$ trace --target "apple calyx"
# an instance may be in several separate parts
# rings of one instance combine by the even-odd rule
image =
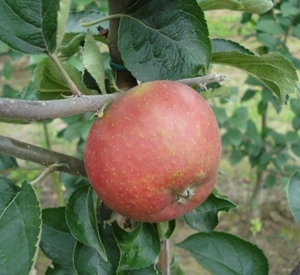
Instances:
[[[184,204],[192,198],[194,194],[194,190],[192,188],[188,187],[182,192],[183,193],[177,195],[176,199],[179,204]]]

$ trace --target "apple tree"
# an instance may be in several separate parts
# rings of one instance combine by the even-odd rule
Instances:
[[[38,252],[42,251],[51,262],[45,274],[184,274],[169,248],[169,240],[180,220],[196,232],[176,245],[191,254],[199,264],[213,274],[268,274],[268,261],[262,250],[254,244],[235,235],[216,230],[220,213],[238,207],[214,187],[219,166],[221,145],[217,122],[209,106],[210,98],[229,96],[221,84],[231,77],[211,72],[211,63],[235,67],[246,72],[257,80],[276,97],[279,104],[289,104],[289,95],[295,91],[298,79],[295,67],[283,54],[274,51],[257,55],[238,43],[226,39],[210,38],[205,13],[210,10],[232,10],[253,14],[264,14],[274,7],[272,1],[266,0],[183,0],[136,0],[114,1],[38,0],[24,1],[0,0],[0,40],[8,46],[7,54],[14,55],[21,53],[34,60],[30,68],[32,75],[25,90],[15,91],[3,87],[0,100],[0,121],[4,123],[24,124],[41,123],[47,130],[47,124],[54,120],[62,121],[66,126],[58,131],[56,138],[76,142],[76,154],[52,151],[49,145],[44,148],[0,134],[0,168],[3,172],[0,178],[0,274],[29,274],[35,268]],[[54,182],[57,196],[57,207],[41,207],[38,193],[41,182],[52,172],[56,175]],[[9,171],[19,166],[19,160],[37,163],[45,168],[33,181],[25,175],[22,179],[13,180]],[[291,177],[288,188],[288,198],[294,218],[299,222],[300,210],[296,200],[300,196],[299,183],[299,172],[295,171]],[[172,215],[158,215],[153,209],[174,204]],[[169,178],[172,173],[171,185],[164,189]],[[299,26],[299,18],[292,23]],[[185,204],[190,206],[179,211]],[[172,199],[165,194],[172,194]]]

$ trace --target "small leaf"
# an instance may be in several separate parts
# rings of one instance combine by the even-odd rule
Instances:
[[[284,31],[280,24],[274,20],[272,19],[264,19],[262,20],[261,20],[257,23],[256,28],[257,31],[260,31],[271,34],[280,34],[284,33]]]
[[[66,45],[64,45],[60,47],[61,55],[63,57],[68,57],[80,51],[80,46],[82,46],[83,45],[86,34],[85,33],[81,33],[77,35]]]
[[[5,181],[2,177],[1,184],[1,189],[3,189],[3,184],[7,184],[11,187],[5,187],[6,195],[9,188],[12,192],[9,196],[10,202],[0,213],[0,264],[0,269],[3,274],[30,274],[36,260],[41,231],[41,212],[36,193],[30,184],[24,181],[20,190],[16,193],[17,188],[13,187],[10,181]],[[1,202],[1,206],[3,206],[3,202]]]
[[[78,188],[74,191],[70,197],[66,207],[66,220],[71,232],[76,239],[81,242],[85,244],[95,248],[103,259],[107,261],[106,253],[102,242],[99,235],[94,201],[93,194],[93,188],[89,185],[85,185]]]
[[[16,167],[18,167],[18,164],[16,158],[2,154],[0,154],[0,170],[8,169]],[[1,195],[1,191],[0,193]]]
[[[212,62],[215,63],[227,65],[235,67],[245,71],[249,74],[259,79],[263,83],[278,97],[281,104],[286,103],[287,97],[288,94],[294,92],[296,87],[296,83],[298,79],[295,68],[290,61],[280,54],[276,52],[261,56],[255,56],[238,52],[230,51],[232,52],[218,52],[213,54]]]
[[[64,78],[61,73],[49,57],[46,57],[38,64],[34,72],[34,80],[36,87],[40,93],[40,99],[56,99],[64,95],[71,95],[70,90]],[[91,93],[82,82],[82,76],[80,72],[74,67],[68,63],[62,63],[65,70],[76,85],[83,94],[89,94]]]
[[[84,185],[88,185],[90,184],[87,178],[75,176],[67,173],[61,172],[59,175],[60,181],[64,186],[66,189],[67,195],[69,196],[79,187]]]
[[[174,232],[176,224],[176,220],[172,220],[170,221],[166,221],[157,223],[157,228],[160,239],[163,240],[166,238],[167,239],[169,239],[173,232]]]
[[[77,274],[95,275],[100,274],[98,275],[107,274],[115,274],[113,271],[110,263],[105,261],[104,260],[99,254],[96,249],[90,246],[77,242],[74,251],[74,266]]]
[[[56,47],[58,48],[60,45],[63,39],[66,26],[68,19],[68,17],[70,12],[71,2],[73,1],[69,0],[60,0],[59,3],[59,10],[57,16],[57,36]]]
[[[268,263],[267,259],[261,250],[257,246],[235,236],[227,233],[219,232],[212,232],[210,233],[199,233],[189,236],[186,240],[176,245],[189,251],[200,264],[213,274],[220,274],[224,275],[235,274],[253,274],[268,275]]]
[[[289,206],[292,214],[296,221],[300,224],[300,206],[299,202],[300,192],[300,170],[298,170],[293,173],[288,182],[287,190],[287,194]]]
[[[235,126],[235,127],[240,129],[241,130],[245,130],[247,128],[247,124],[244,122],[247,121],[248,113],[248,109],[246,107],[240,106],[242,107],[237,108],[234,113],[230,119],[231,124]]]
[[[28,54],[38,54],[53,53],[56,48],[57,14],[59,5],[59,0],[51,0],[45,1],[41,0],[13,1],[8,1],[0,0],[0,39],[7,44],[13,49],[20,52]]]
[[[111,269],[113,270],[112,274],[116,274],[116,273],[119,267],[121,256],[121,252],[117,242],[117,240],[114,234],[112,226],[110,224],[106,223],[105,225],[100,225],[99,227],[99,231],[101,239],[106,251],[109,263],[111,264]],[[100,212],[102,212],[102,209],[103,205],[102,203]]]
[[[266,188],[273,188],[276,183],[276,177],[273,175],[267,175],[266,179],[265,177],[264,186]]]
[[[160,275],[163,273],[160,273],[157,269],[154,264],[153,264],[149,266],[144,268],[138,269],[129,269],[124,271],[118,272],[118,275]],[[174,275],[178,275],[180,274],[172,273],[170,274]]]
[[[187,213],[183,216],[186,223],[192,228],[198,231],[209,232],[213,230],[218,224],[219,220],[218,216],[219,212],[224,211],[228,212],[231,209],[236,208],[236,205],[227,199],[214,193],[211,193],[204,203],[199,206],[193,210]]]
[[[91,33],[92,32],[88,32],[85,38],[84,48],[83,55],[83,62],[84,66],[91,75],[94,78],[102,93],[102,94],[106,94],[105,79],[105,74],[103,62],[102,57],[102,55],[96,42],[96,41]]]
[[[197,0],[197,1],[203,10],[227,9],[239,11],[243,11],[249,13],[257,13],[259,14],[264,13],[270,10],[273,6],[273,4],[271,0]]]
[[[32,82],[30,82],[28,86],[20,93],[14,98],[26,100],[28,100],[35,101],[33,100],[38,100],[39,96],[39,92],[38,92],[34,83]]]
[[[52,265],[47,268],[45,275],[75,275],[74,268],[71,268],[63,267],[54,262],[53,262],[50,264]]]
[[[131,232],[127,232],[122,229],[116,224],[114,224],[114,231],[119,245],[122,252],[121,257],[120,270],[137,269],[147,267],[155,262],[160,250],[160,240],[156,229],[153,224],[147,223],[139,223],[137,227],[132,230]]]
[[[65,214],[65,207],[58,208],[49,208],[43,209],[42,214],[42,220],[43,220],[41,241],[40,246],[45,255],[62,268],[73,269],[73,251],[76,243],[76,239],[72,235],[66,223]]]
[[[197,0],[200,6],[204,11],[209,10],[225,9],[236,10],[241,10],[243,7],[241,1],[237,0],[225,0],[227,1],[221,0]]]
[[[118,45],[125,65],[130,72],[139,80],[143,82],[160,79],[165,79],[174,80],[194,76],[201,70],[207,68],[211,57],[211,47],[206,22],[202,11],[194,0],[188,0],[184,1],[178,0],[171,1],[159,0],[140,0],[133,6],[127,10],[120,20],[119,35],[119,41]]]
[[[233,148],[231,152],[230,159],[230,163],[233,165],[237,165],[235,164],[241,163],[239,162],[243,159],[244,155],[241,151],[241,150]]]
[[[213,39],[211,40],[212,46],[212,51],[213,53],[220,52],[225,52],[236,51],[253,55],[253,53],[249,50],[243,46],[236,42],[230,40],[222,39]]]
[[[229,142],[232,146],[238,147],[242,142],[244,137],[240,130],[236,128],[229,128],[225,135],[222,137],[226,138],[224,137],[228,138]]]
[[[174,256],[173,259],[173,260],[171,264],[171,274],[176,275],[185,275],[185,274],[179,265],[179,264],[177,260]]]

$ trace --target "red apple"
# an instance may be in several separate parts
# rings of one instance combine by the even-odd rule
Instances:
[[[84,154],[86,170],[90,181],[95,191],[105,204],[117,213],[136,220],[148,222],[157,222],[170,220],[180,216],[201,204],[211,192],[217,177],[221,151],[221,143],[219,129],[214,115],[209,105],[202,96],[191,88],[178,82],[168,81],[153,81],[136,86],[127,92],[105,110],[103,117],[97,119],[93,125],[87,137]]]

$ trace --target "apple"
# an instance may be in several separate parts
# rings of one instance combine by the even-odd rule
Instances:
[[[221,153],[221,143],[218,125],[210,106],[202,96],[190,87],[175,81],[154,81],[141,84],[131,89],[108,107],[101,118],[97,118],[90,130],[87,138],[84,153],[85,165],[88,177],[95,191],[103,202],[114,211],[122,215],[135,220],[147,222],[156,222],[167,221],[178,217],[200,205],[210,194],[216,181]]]

